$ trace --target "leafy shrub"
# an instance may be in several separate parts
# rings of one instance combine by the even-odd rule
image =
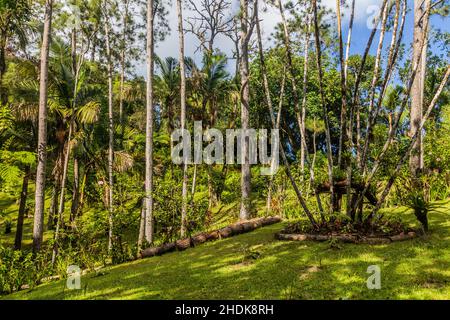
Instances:
[[[412,191],[408,196],[405,205],[413,210],[414,214],[419,222],[422,224],[424,231],[428,231],[428,212],[438,207],[437,205],[429,202],[424,196],[422,190],[419,191]]]
[[[50,265],[45,261],[48,261],[45,254],[41,254],[35,255],[21,251],[14,250],[10,248],[5,248],[0,245],[0,293],[11,293],[18,290],[25,285],[32,287],[38,284],[41,280],[41,279],[50,274]]]

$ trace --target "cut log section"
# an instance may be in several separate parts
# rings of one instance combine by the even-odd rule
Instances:
[[[207,234],[206,239],[208,241],[212,241],[220,239],[220,234],[218,230],[214,230],[216,231],[213,231]]]
[[[203,232],[195,235],[189,238],[181,239],[174,242],[161,244],[161,246],[148,248],[142,251],[138,258],[146,258],[164,254],[175,250],[182,251],[209,241],[214,241],[219,239],[223,239],[240,234],[252,231],[260,227],[277,223],[283,220],[279,217],[275,216],[273,217],[253,218],[255,219],[241,221],[220,229],[209,232]]]
[[[183,251],[190,247],[191,247],[191,238],[184,238],[186,239],[181,239],[176,241],[176,249],[179,251]]]
[[[205,233],[201,233],[192,237],[192,242],[193,246],[196,246],[201,244],[207,241],[207,234]]]
[[[345,235],[347,234],[339,235],[326,235],[304,234],[290,234],[276,233],[275,238],[279,240],[296,241],[316,241],[321,242],[331,240],[335,240],[346,243],[378,244],[388,244],[392,242],[403,241],[412,239],[418,236],[415,232],[409,232],[406,234],[402,233],[398,235],[390,236],[371,237],[367,237],[356,235]]]

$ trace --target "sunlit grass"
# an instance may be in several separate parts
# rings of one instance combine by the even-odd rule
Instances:
[[[177,252],[107,268],[100,275],[90,274],[82,276],[82,290],[66,290],[64,281],[45,284],[31,290],[26,290],[2,298],[9,299],[450,299],[450,217],[448,213],[450,205],[447,201],[438,212],[430,213],[430,235],[409,241],[393,243],[388,245],[366,245],[342,244],[340,249],[332,249],[328,243],[297,242],[277,242],[272,235],[283,227],[284,223],[266,227],[250,233],[210,243],[182,252]],[[381,290],[369,290],[366,285],[368,265],[380,265],[382,286]],[[244,261],[244,243],[261,253],[257,260]],[[402,209],[390,210],[390,214],[399,214],[412,224],[416,223],[411,213]]]

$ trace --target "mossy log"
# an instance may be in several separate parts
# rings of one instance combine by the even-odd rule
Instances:
[[[161,246],[148,248],[142,251],[138,258],[145,258],[163,254],[174,250],[183,251],[191,247],[199,245],[208,241],[213,241],[252,231],[260,227],[270,225],[281,221],[280,217],[276,216],[274,217],[269,217],[257,218],[241,221],[220,229],[209,232],[203,232],[195,235],[189,238],[181,239],[174,242],[161,244]]]

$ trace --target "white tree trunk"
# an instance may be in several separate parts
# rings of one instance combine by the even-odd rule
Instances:
[[[108,153],[108,181],[109,185],[108,189],[109,215],[108,219],[109,221],[108,252],[112,250],[113,232],[114,208],[113,195],[114,178],[113,175],[114,141],[114,130],[113,107],[113,70],[111,50],[110,39],[110,29],[109,22],[106,22],[105,25],[106,45],[108,77],[108,130],[109,134]]]
[[[183,25],[182,4],[182,0],[177,0],[178,27],[179,39],[179,55],[180,77],[180,93],[181,115],[181,128],[183,131],[186,127],[186,79],[185,72],[184,49],[184,36]],[[181,228],[181,236],[183,239],[186,235],[187,229],[187,162],[188,158],[183,161],[183,170],[182,193],[182,205]]]
[[[33,228],[33,251],[36,252],[40,250],[43,236],[43,226],[45,194],[45,173],[47,156],[46,152],[47,144],[47,110],[48,88],[48,67],[49,47],[51,40],[52,12],[53,6],[53,0],[47,0],[45,6],[44,28],[41,51],[40,80],[38,127],[37,164],[36,182],[35,203],[34,223]]]
[[[145,164],[145,239],[150,245],[153,241],[153,79],[154,61],[153,57],[154,43],[154,14],[153,12],[154,0],[147,0],[147,42],[146,46],[147,56],[147,77],[146,100],[146,135]]]
[[[431,5],[431,0],[414,0],[414,22],[413,45],[413,59],[414,63],[418,61],[417,75],[414,80],[412,88],[411,97],[410,126],[410,136],[413,136],[418,130],[422,117],[424,88],[427,45],[426,36],[428,31],[426,27],[429,16],[427,8]],[[422,134],[420,131],[414,145],[413,146],[409,163],[411,173],[416,177],[418,170],[422,169]]]
[[[240,61],[241,91],[241,124],[243,132],[249,128],[249,102],[250,98],[249,83],[249,68],[248,43],[250,36],[248,10],[248,0],[240,0],[241,11],[240,15],[241,19],[240,44]],[[248,219],[251,212],[251,175],[249,159],[249,140],[245,138],[241,145],[242,162],[241,169],[241,198],[240,219]]]

